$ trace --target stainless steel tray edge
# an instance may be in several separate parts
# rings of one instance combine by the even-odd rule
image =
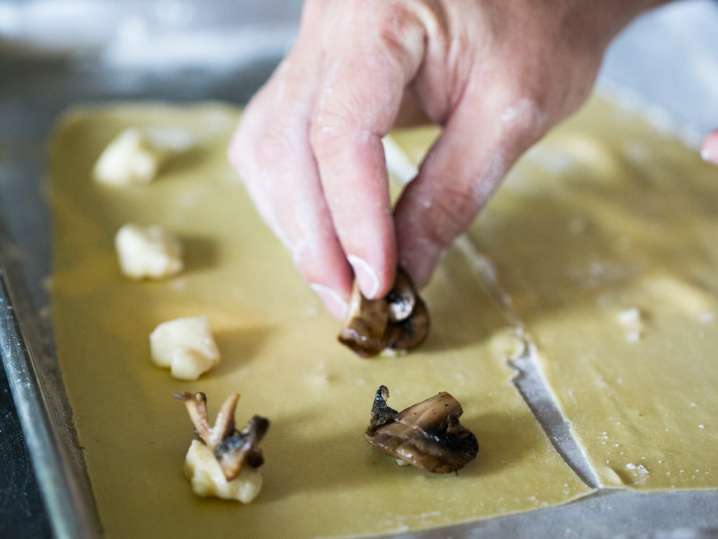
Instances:
[[[8,381],[34,469],[54,534],[59,539],[89,539],[101,536],[101,527],[83,457],[74,428],[66,428],[73,423],[63,384],[59,373],[48,373],[39,367],[37,359],[42,352],[34,347],[32,343],[41,343],[40,333],[31,321],[31,317],[22,314],[30,312],[22,294],[11,291],[9,274],[13,274],[13,289],[22,289],[18,275],[2,264],[0,258],[0,352]],[[55,387],[48,391],[47,383],[52,383]],[[52,376],[60,377],[50,382]]]
[[[2,244],[3,231],[0,226],[0,350],[36,474],[48,511],[55,535],[61,538],[100,537],[102,531],[83,457],[73,429],[73,419],[52,344],[52,329],[46,318],[39,317],[30,300],[38,293],[22,264]],[[715,537],[714,533],[704,528],[716,526],[718,510],[716,492],[693,492],[658,494],[639,494],[632,492],[602,491],[578,503],[400,536],[425,538],[494,536],[562,536],[603,537],[621,533],[631,537]],[[674,95],[663,95],[659,90],[669,91],[678,79],[695,72],[704,75],[694,82],[695,92],[686,96],[673,111],[677,126],[691,124],[690,142],[695,140],[693,135],[718,125],[718,100],[705,98],[714,94],[713,79],[705,75],[716,72],[703,65],[691,66],[685,59],[687,49],[692,53],[704,49],[707,43],[718,43],[711,22],[718,20],[716,4],[704,1],[675,3],[675,9],[686,13],[675,22],[670,14],[657,14],[621,37],[604,67],[602,79],[612,89],[629,90],[664,109]],[[670,39],[657,40],[657,48],[677,50],[659,50],[654,56],[643,48],[642,26],[658,29],[691,45],[688,49],[676,48]],[[98,6],[145,8],[151,3],[106,4],[98,2]],[[234,96],[218,86],[207,85],[214,97]],[[237,9],[245,11],[252,2],[237,2]],[[62,91],[73,89],[72,99],[79,99],[76,86],[67,86]],[[660,511],[646,519],[648,505]],[[109,87],[99,85],[91,91],[109,92]],[[282,5],[280,0],[267,0],[266,5]],[[646,530],[675,530],[676,534]],[[676,66],[681,67],[680,76],[675,73]]]

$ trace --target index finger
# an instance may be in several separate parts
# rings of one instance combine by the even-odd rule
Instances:
[[[325,195],[338,237],[363,294],[371,299],[383,296],[391,289],[397,263],[396,240],[390,201],[385,159],[381,138],[390,130],[398,113],[406,86],[413,78],[421,62],[424,49],[400,44],[423,42],[412,38],[387,42],[380,33],[372,33],[371,41],[348,39],[345,44],[326,58],[320,96],[311,126],[311,141]]]

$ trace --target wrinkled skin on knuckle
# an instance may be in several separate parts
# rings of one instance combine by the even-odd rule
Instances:
[[[335,86],[335,74],[329,73],[324,79],[321,87],[319,97],[310,124],[310,138],[313,142],[315,138],[319,141],[323,141],[335,132],[340,132],[353,127],[359,128],[366,123],[366,104],[377,98],[364,81],[358,81],[352,85],[351,92],[337,92]]]
[[[375,26],[375,31],[379,38],[380,43],[390,49],[401,50],[404,48],[402,37],[406,32],[411,31],[415,23],[415,17],[410,5],[412,3],[400,0],[380,0],[374,3],[378,9],[374,11],[373,22]]]
[[[317,102],[312,121],[313,127],[328,130],[344,130],[351,129],[372,131],[383,135],[391,129],[401,104],[405,88],[397,82],[402,79],[388,53],[374,49],[362,54],[353,54],[348,57],[327,57]],[[321,138],[321,133],[313,133]]]
[[[325,113],[316,116],[312,119],[309,129],[309,140],[315,156],[320,164],[325,161],[332,160],[336,157],[342,155],[346,139],[346,134],[349,130],[349,122],[336,116]]]
[[[551,91],[535,81],[528,82],[528,78],[523,76],[521,80],[512,79],[507,84],[499,85],[499,92],[504,95],[496,111],[498,123],[503,134],[502,138],[509,143],[523,142],[527,144],[545,131],[555,115],[554,106],[552,102]]]
[[[382,134],[393,124],[404,92],[378,77],[352,77],[352,73],[396,73],[397,69],[411,74],[409,87],[430,119],[444,124],[465,99],[490,100],[491,114],[497,123],[489,128],[501,131],[500,147],[506,150],[506,164],[541,137],[553,125],[576,110],[589,95],[602,57],[604,45],[590,28],[590,23],[589,5],[562,0],[550,5],[529,0],[496,3],[473,0],[308,0],[305,9],[313,10],[312,31],[304,33],[298,46],[317,61],[317,74],[305,70],[302,58],[291,70],[303,89],[312,84],[313,99],[304,112],[304,130],[294,130],[308,141],[318,161],[335,160],[346,148],[348,137]],[[273,96],[259,98],[247,110],[239,136],[241,169],[263,170],[271,165],[276,170],[276,161],[298,141],[275,131],[261,126],[280,114]],[[446,245],[470,223],[492,189],[448,182],[442,183],[447,195],[429,211],[437,212],[439,227],[419,232],[438,245]],[[339,83],[348,81],[349,92],[332,91]],[[282,99],[298,102],[300,94],[288,93]],[[285,109],[284,115],[299,115],[297,106]],[[471,86],[477,87],[473,95],[466,97]],[[348,56],[355,65],[343,62]]]
[[[521,102],[530,102],[535,113],[531,124],[527,118],[524,126],[513,126],[520,131],[532,131],[536,139],[556,123],[576,110],[589,95],[596,77],[607,41],[600,29],[595,29],[592,23],[594,12],[600,8],[589,9],[588,5],[562,1],[554,3],[550,10],[542,3],[528,2],[508,3],[489,18],[490,36],[484,39],[489,44],[484,52],[490,67],[486,71],[492,75],[504,98],[505,105]]]
[[[599,65],[598,61],[590,62],[565,50],[558,53],[551,47],[529,61],[525,61],[526,55],[522,54],[517,58],[506,61],[507,69],[496,78],[495,82],[500,103],[498,112],[507,143],[527,147],[538,141],[543,135],[557,123],[577,110],[590,95]]]
[[[325,109],[348,119],[357,127],[381,125],[380,131],[388,131],[394,122],[406,88],[398,89],[382,76],[367,80],[353,80],[351,96],[332,95],[336,73],[370,72],[383,73],[402,73],[411,89],[419,99],[420,106],[434,122],[444,123],[459,101],[470,75],[476,47],[476,36],[468,19],[478,17],[480,10],[474,0],[353,0],[345,2],[330,2],[321,38],[323,55],[322,79],[315,123],[328,126],[340,124],[332,118],[325,118]],[[358,64],[339,71],[332,65],[333,59],[344,57],[350,49],[350,61]],[[386,105],[370,117],[365,105],[382,99]]]
[[[421,9],[417,9],[418,16],[424,29],[425,39],[424,61],[411,85],[419,98],[428,117],[435,123],[443,125],[457,106],[470,79],[478,45],[477,36],[477,4],[473,1],[446,1],[444,2],[422,2]]]
[[[423,8],[423,2],[395,1],[389,2],[381,2],[382,7],[377,22],[377,33],[380,49],[385,51],[389,62],[396,64],[396,68],[412,72],[416,70],[423,57],[424,41],[426,37],[425,28],[417,11]]]

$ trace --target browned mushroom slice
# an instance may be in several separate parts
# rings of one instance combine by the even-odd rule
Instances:
[[[389,393],[386,386],[380,386],[376,393],[373,405],[370,425],[365,434],[366,439],[370,444],[415,467],[434,473],[447,473],[459,470],[476,457],[480,448],[475,435],[460,424],[459,419],[463,412],[460,404],[453,396],[444,392],[407,408],[399,413],[389,407],[386,403]]]
[[[206,443],[212,447],[216,447],[221,444],[223,440],[230,436],[235,430],[235,420],[234,418],[237,404],[239,400],[239,394],[234,393],[228,396],[219,411],[215,419],[215,425],[210,434]]]
[[[209,425],[208,419],[206,395],[200,392],[194,394],[186,392],[174,396],[179,400],[184,400],[187,410],[194,427],[196,436],[206,443],[211,435],[211,428]]]
[[[263,454],[257,447],[269,428],[269,420],[260,416],[253,416],[242,431],[235,431],[221,442],[214,450],[215,455],[227,479],[230,480],[238,476],[244,464],[258,469],[264,463]]]
[[[415,305],[412,314],[407,318],[401,321],[391,323],[387,329],[386,344],[385,349],[393,351],[406,351],[411,350],[421,345],[427,338],[430,326],[430,320],[428,310],[423,300],[418,295],[415,299]]]
[[[389,397],[389,391],[387,387],[383,385],[377,389],[373,403],[371,413],[371,417],[369,429],[373,431],[386,424],[395,421],[399,414],[400,413],[387,405],[386,401]]]
[[[337,339],[362,357],[372,357],[384,351],[398,352],[410,350],[422,344],[427,337],[430,325],[428,311],[426,305],[419,296],[408,274],[399,267],[394,285],[385,298],[374,300],[365,299],[355,282],[347,320]]]
[[[403,269],[398,268],[394,284],[392,288],[386,297],[389,310],[389,320],[394,323],[403,321],[409,318],[412,314],[414,310],[418,295],[410,278]]]
[[[338,340],[362,357],[370,357],[378,354],[386,347],[385,335],[389,316],[387,303],[384,299],[370,300],[362,295],[357,284],[355,282],[352,294],[347,322],[340,332]]]
[[[265,462],[259,444],[268,430],[270,425],[269,420],[260,416],[253,416],[246,426],[239,432],[235,427],[235,422],[234,418],[239,395],[234,393],[226,399],[217,416],[214,426],[210,428],[208,419],[205,393],[178,393],[175,398],[184,401],[198,438],[213,451],[226,479],[230,481],[238,476],[245,464],[253,468],[259,468]]]

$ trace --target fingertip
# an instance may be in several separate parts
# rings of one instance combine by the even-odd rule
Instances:
[[[706,161],[714,164],[718,164],[718,131],[714,131],[714,132],[707,136],[702,146],[701,151],[701,155],[702,159]]]
[[[408,243],[404,241],[404,246],[401,250],[400,261],[401,266],[410,276],[416,287],[420,289],[426,286],[429,282],[439,260],[441,256],[441,249],[435,244],[429,240],[418,238]]]
[[[345,310],[348,304],[351,295],[352,283],[351,271],[338,244],[335,240],[327,244],[316,245],[314,249],[307,248],[293,252],[293,258],[297,268],[311,288],[321,299],[333,315],[338,318],[343,318],[346,314]]]
[[[350,264],[356,280],[363,295],[368,298],[375,299],[385,296],[392,287],[396,268],[396,243],[384,154],[380,136],[348,127],[325,144],[320,139],[314,138],[315,152],[324,194],[342,250],[347,254],[344,262]]]
[[[348,302],[344,299],[343,294],[324,285],[317,283],[311,283],[310,287],[317,295],[321,300],[330,314],[335,318],[339,320],[343,320],[346,319],[348,311]]]
[[[363,295],[370,299],[375,299],[383,297],[388,293],[393,284],[396,264],[394,260],[377,263],[378,262],[371,263],[361,256],[350,254],[347,259],[353,270],[355,278]]]

